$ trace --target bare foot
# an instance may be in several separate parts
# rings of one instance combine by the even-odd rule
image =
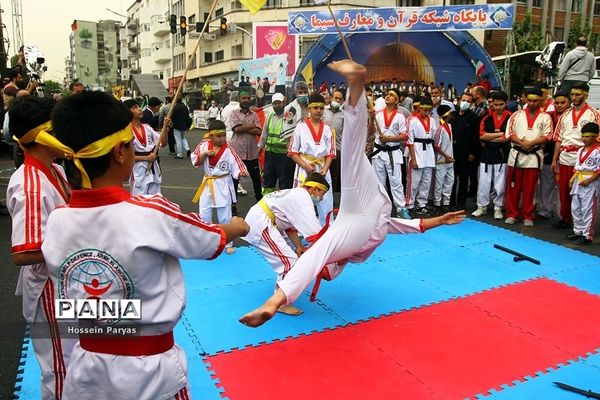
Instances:
[[[235,253],[236,249],[235,247],[231,246],[232,247],[227,247],[226,250],[226,254],[230,255],[231,254]]]
[[[251,312],[246,314],[239,319],[239,322],[247,326],[252,327],[256,327],[260,326],[272,318],[277,310],[277,308],[274,309],[265,304]]]
[[[346,60],[334,61],[328,64],[328,67],[334,71],[345,77],[350,84],[354,81],[359,81],[364,82],[366,78],[367,71],[365,67],[351,60],[345,59]]]
[[[281,305],[277,311],[278,312],[286,315],[293,316],[298,316],[302,314],[303,312],[302,310],[298,308],[291,305]]]

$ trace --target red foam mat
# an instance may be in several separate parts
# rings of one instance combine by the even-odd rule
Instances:
[[[208,359],[225,390],[225,395],[232,399],[291,399],[326,398],[363,399],[367,398],[388,399],[466,398],[545,369],[573,358],[573,351],[582,354],[600,347],[600,326],[597,314],[590,320],[590,309],[600,310],[600,298],[546,279],[537,279],[475,295],[316,334],[212,356]]]

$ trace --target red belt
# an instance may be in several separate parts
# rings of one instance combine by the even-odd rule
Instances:
[[[174,344],[173,332],[172,331],[165,334],[153,336],[132,336],[126,337],[105,335],[91,336],[80,336],[80,345],[84,350],[99,353],[126,356],[149,356],[163,353],[173,348]]]
[[[579,150],[580,146],[574,145],[568,145],[564,146],[561,146],[560,149],[561,151],[570,152],[577,152],[575,151]]]

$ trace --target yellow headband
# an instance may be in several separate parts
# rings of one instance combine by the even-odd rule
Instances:
[[[388,89],[387,95],[391,95],[394,96],[399,102],[399,96],[394,90],[390,89],[389,91]]]
[[[13,135],[13,140],[18,143],[22,144],[26,144],[34,142],[39,134],[43,131],[46,132],[52,132],[52,126],[51,121],[48,121],[30,130],[24,135],[20,139]]]
[[[324,184],[312,181],[306,181],[302,184],[305,186],[310,187],[315,187],[320,189],[326,192],[330,189],[326,186]]]
[[[315,107],[324,107],[325,105],[325,103],[321,102],[315,102],[308,104],[309,109],[310,108]]]
[[[541,91],[544,93],[548,93],[549,91],[549,89],[541,88]]]
[[[566,100],[570,99],[566,96],[562,95],[559,95],[554,97],[555,100],[561,98],[568,99]]]
[[[132,126],[129,124],[123,129],[88,145],[76,152],[67,146],[63,144],[53,136],[45,132],[40,133],[37,138],[36,142],[59,151],[63,152],[65,158],[73,161],[81,174],[82,180],[82,186],[87,189],[91,188],[91,182],[87,173],[81,162],[82,158],[88,159],[100,157],[107,154],[119,143],[127,143],[133,140]]]
[[[582,132],[582,137],[597,136],[600,134],[593,132]]]
[[[216,130],[211,130],[207,132],[203,135],[203,139],[206,139],[213,135],[225,134],[227,130],[223,129],[218,129]]]
[[[433,107],[430,105],[419,105],[419,107],[425,110],[431,110]]]
[[[588,92],[584,90],[580,89],[571,89],[571,94],[587,94]]]
[[[535,94],[528,94],[527,97],[528,100],[537,100],[541,99],[541,97]]]
[[[420,106],[420,102],[416,101],[418,102],[413,102],[413,107],[418,106]]]

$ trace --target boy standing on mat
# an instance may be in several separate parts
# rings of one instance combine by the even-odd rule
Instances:
[[[364,152],[367,130],[367,102],[364,92],[366,80],[366,68],[350,60],[344,60],[329,64],[330,68],[344,76],[349,84],[349,92],[344,110],[347,129],[342,138],[342,149],[344,156],[341,161],[341,198],[340,209],[336,220],[329,228],[297,261],[294,267],[278,285],[276,292],[262,306],[240,318],[240,322],[248,326],[257,327],[269,320],[281,305],[293,303],[302,292],[327,264],[349,261],[357,263],[365,261],[383,241],[388,233],[402,233],[421,232],[443,224],[458,224],[464,219],[464,211],[448,213],[438,217],[427,219],[404,220],[390,217],[391,203],[385,189],[380,183]],[[341,272],[341,268],[334,272],[329,270],[329,276],[332,280]]]
[[[93,298],[121,300],[138,299],[141,304],[140,318],[129,324],[126,319],[90,320],[91,335],[81,334],[72,354],[63,392],[63,399],[96,400],[102,398],[149,399],[188,398],[187,360],[183,350],[174,343],[173,330],[185,309],[186,297],[182,271],[178,259],[205,259],[217,257],[227,242],[248,233],[248,226],[242,219],[235,217],[226,226],[203,223],[198,214],[183,214],[178,206],[159,195],[132,197],[122,186],[129,177],[135,161],[131,123],[131,112],[113,97],[101,92],[86,92],[63,100],[54,108],[52,121],[58,139],[48,143],[74,161],[82,175],[83,190],[73,191],[69,206],[56,209],[50,216],[47,226],[47,239],[41,248],[50,274],[57,289],[56,298],[79,300]],[[130,328],[119,335],[109,335],[109,329]]]

